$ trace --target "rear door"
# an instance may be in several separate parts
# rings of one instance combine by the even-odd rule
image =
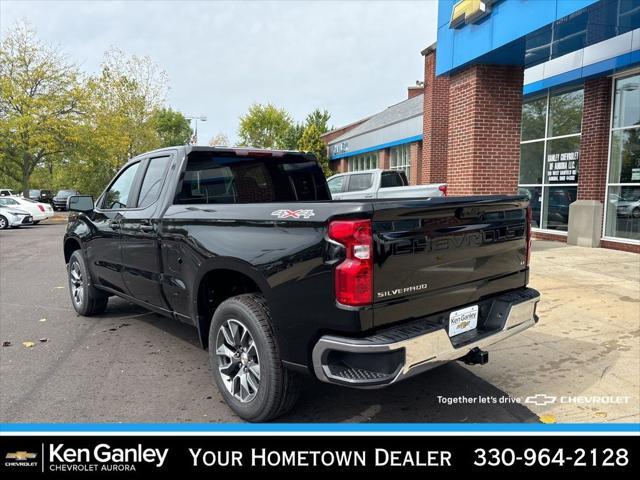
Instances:
[[[372,172],[361,172],[363,173],[354,172],[349,175],[345,191],[341,194],[340,199],[346,200],[359,199],[372,199],[376,197],[375,183],[376,175]]]
[[[374,323],[379,325],[429,314],[473,303],[485,296],[526,285],[526,197],[507,197],[439,197],[423,200],[387,201],[375,203],[373,221],[374,247]]]
[[[162,269],[158,229],[158,223],[160,218],[162,205],[159,199],[173,156],[165,154],[158,156],[154,156],[144,159],[141,165],[141,179],[133,195],[131,207],[123,212],[120,220],[122,260],[122,274],[125,286],[129,294],[152,305],[163,308],[168,308],[162,289]]]

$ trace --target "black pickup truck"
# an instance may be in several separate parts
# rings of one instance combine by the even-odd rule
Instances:
[[[231,408],[244,419],[260,422],[276,417],[292,407],[298,397],[301,373],[307,373],[322,381],[350,387],[383,387],[457,358],[469,363],[486,363],[488,355],[484,348],[535,325],[539,293],[527,287],[530,246],[530,210],[525,196],[442,197],[411,199],[333,201],[321,169],[313,155],[295,152],[199,147],[176,147],[151,152],[130,160],[95,202],[90,196],[71,196],[67,202],[71,213],[63,242],[73,306],[81,316],[103,313],[112,294],[196,327],[201,344],[208,349],[214,381]]]

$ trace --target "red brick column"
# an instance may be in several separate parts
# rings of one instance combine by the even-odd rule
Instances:
[[[523,67],[491,65],[474,65],[451,75],[449,89],[449,133],[447,173],[448,191],[449,195],[492,194],[509,194],[517,192],[519,161],[523,74]]]
[[[383,169],[389,169],[390,163],[390,150],[388,149],[383,149],[378,151],[378,168]]]
[[[421,142],[414,142],[409,145],[410,163],[410,178],[408,179],[411,185],[416,185],[420,183],[420,173],[422,162],[422,146]]]
[[[423,52],[425,58],[424,83],[423,126],[422,159],[419,174],[415,181],[422,184],[445,182],[447,174],[447,157],[449,114],[449,78],[445,76],[435,76],[436,50],[430,47]]]
[[[609,141],[611,101],[611,79],[604,77],[585,81],[584,88],[584,101],[582,121],[582,130],[578,168],[578,187],[577,200],[598,200],[605,204],[605,194]]]
[[[342,158],[335,162],[337,165],[337,169],[335,170],[339,173],[342,173],[347,172],[348,168],[347,167],[347,163],[348,159],[346,158]]]

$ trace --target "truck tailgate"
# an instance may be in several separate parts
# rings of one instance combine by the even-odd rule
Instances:
[[[527,240],[526,209],[529,201],[523,196],[484,196],[480,197],[440,197],[421,200],[375,202],[373,217],[374,275],[374,326],[425,316],[438,312],[475,303],[489,295],[521,287],[527,284],[526,249]]]

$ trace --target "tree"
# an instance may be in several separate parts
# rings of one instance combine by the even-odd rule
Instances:
[[[230,142],[229,139],[226,134],[222,133],[218,133],[209,140],[208,145],[213,147],[214,146],[230,146]]]
[[[282,148],[290,150],[296,150],[297,148],[305,128],[305,125],[298,122],[294,122],[289,128],[285,134],[283,140],[283,146]]]
[[[321,111],[319,108],[317,108],[307,116],[305,122],[305,127],[314,124],[322,135],[332,129],[328,124],[331,116],[326,109]]]
[[[161,137],[156,128],[154,117],[161,108],[167,88],[166,74],[157,67],[148,57],[128,56],[119,50],[113,49],[107,52],[99,74],[88,79],[87,88],[89,99],[87,111],[82,120],[79,146],[68,160],[66,175],[68,185],[87,193],[98,194],[122,165],[135,156],[163,145]]]
[[[0,46],[0,173],[19,184],[24,194],[28,195],[31,175],[37,166],[53,162],[69,153],[78,140],[77,123],[81,115],[85,92],[79,81],[79,73],[75,66],[66,62],[61,52],[42,43],[27,24],[17,24],[5,37]]]
[[[152,115],[150,121],[159,138],[160,143],[160,147],[167,147],[187,144],[191,138],[193,132],[190,126],[190,122],[186,119],[182,113],[175,111],[170,108],[161,108],[155,110]]]
[[[240,117],[239,136],[241,146],[247,146],[259,148],[285,148],[285,137],[293,122],[290,115],[283,109],[278,108],[271,104],[264,105],[258,104],[253,104],[245,115]]]
[[[321,132],[315,123],[311,123],[305,128],[298,145],[299,150],[315,154],[324,172],[325,176],[329,176],[333,174],[329,168],[327,154],[326,145],[321,138]]]

